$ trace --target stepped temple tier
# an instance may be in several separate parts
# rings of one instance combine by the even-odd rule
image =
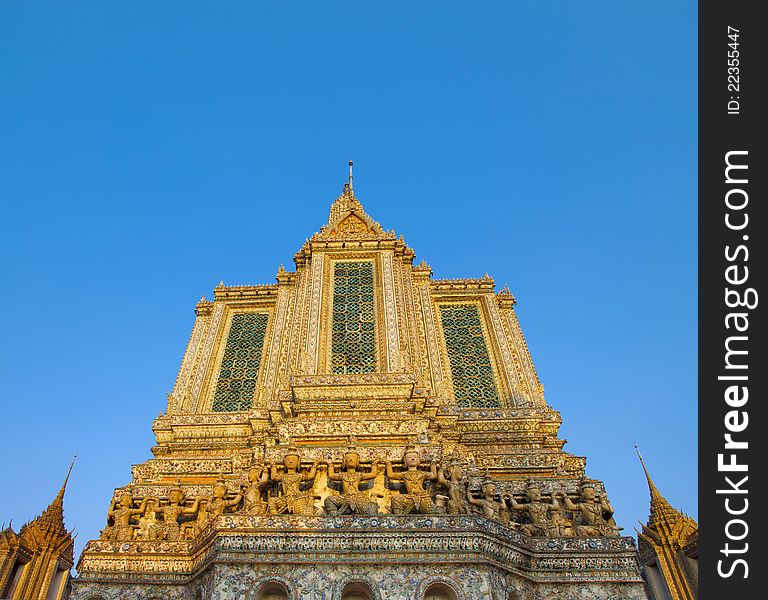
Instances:
[[[114,492],[99,539],[88,542],[79,560],[73,595],[77,600],[180,599],[409,600],[420,599],[489,600],[578,598],[646,599],[634,539],[622,536],[602,482],[585,477],[585,459],[566,453],[558,433],[561,415],[548,405],[515,314],[515,299],[507,288],[497,293],[492,278],[434,280],[426,262],[414,263],[414,251],[392,231],[386,231],[366,213],[353,192],[351,180],[331,206],[329,220],[294,256],[295,272],[279,267],[274,284],[215,287],[212,301],[202,298],[195,308],[196,319],[167,408],[152,424],[157,441],[149,461],[134,466],[132,480]]]

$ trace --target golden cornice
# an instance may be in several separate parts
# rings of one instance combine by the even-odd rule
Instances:
[[[482,278],[466,278],[444,279],[436,279],[430,280],[430,290],[438,297],[441,295],[448,295],[457,293],[462,294],[469,292],[494,293],[495,284],[494,280],[487,275]]]
[[[278,290],[278,284],[264,284],[231,286],[226,286],[219,284],[214,290],[214,297],[215,301],[226,300],[245,300],[268,297],[276,297]]]
[[[291,376],[290,385],[293,398],[299,402],[311,400],[343,400],[368,398],[372,400],[409,400],[415,396],[417,380],[415,375],[407,373],[372,373],[359,375],[351,374],[328,374]]]

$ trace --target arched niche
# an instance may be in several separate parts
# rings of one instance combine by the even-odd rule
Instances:
[[[255,600],[290,600],[291,597],[288,588],[284,585],[278,582],[270,581],[261,585],[254,596]]]
[[[458,600],[458,596],[451,586],[442,582],[436,582],[429,585],[425,591],[424,596],[424,600]]]
[[[366,582],[354,581],[345,585],[341,594],[341,600],[375,600],[374,595],[370,587]]]

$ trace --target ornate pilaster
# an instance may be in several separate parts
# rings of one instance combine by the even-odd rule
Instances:
[[[517,380],[532,400],[534,406],[546,406],[543,387],[540,382],[527,345],[514,310],[515,301],[514,297],[506,287],[496,297],[500,313],[511,343],[514,360],[514,364],[518,374]]]
[[[310,264],[311,272],[310,295],[308,309],[308,328],[305,354],[302,361],[301,370],[304,374],[313,374],[317,372],[319,352],[320,323],[322,304],[324,254],[315,252],[312,256]]]
[[[203,390],[210,364],[215,353],[215,343],[222,323],[225,307],[223,303],[218,303],[214,302],[214,306],[212,314],[210,324],[206,329],[203,343],[196,366],[194,380],[189,394],[189,398],[184,401],[185,409],[188,405],[194,412],[202,412],[207,407],[201,406]]]
[[[381,254],[382,274],[383,300],[384,308],[387,356],[387,367],[390,372],[402,371],[404,367],[400,354],[400,341],[397,302],[395,294],[395,289],[393,269],[393,252],[384,252]]]
[[[522,390],[522,381],[515,369],[513,357],[497,306],[492,296],[485,294],[484,299],[485,309],[489,317],[494,342],[501,358],[502,370],[510,406],[530,406],[534,403]]]
[[[267,401],[276,395],[277,389],[276,380],[282,347],[288,343],[285,332],[288,325],[287,318],[291,297],[294,291],[292,284],[294,274],[288,273],[281,266],[277,273],[278,287],[278,297],[270,339],[267,347],[261,384],[259,392],[257,406],[266,406]]]
[[[417,302],[420,309],[420,319],[424,327],[424,334],[430,375],[433,389],[438,398],[447,399],[452,396],[452,392],[446,370],[444,367],[440,350],[440,344],[436,327],[436,317],[430,291],[430,280],[431,270],[425,263],[414,269],[414,280]]]
[[[194,404],[190,400],[192,396],[191,389],[195,366],[199,360],[201,345],[211,321],[213,304],[203,298],[196,307],[196,316],[193,328],[172,393],[169,398],[168,410],[169,414],[180,412],[190,412],[194,410]]]

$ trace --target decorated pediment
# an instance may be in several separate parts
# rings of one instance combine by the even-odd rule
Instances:
[[[385,232],[379,224],[365,212],[360,202],[347,185],[344,189],[342,195],[337,198],[331,206],[328,224],[321,228],[320,232],[314,236],[312,240],[322,240],[395,239],[395,232]]]

